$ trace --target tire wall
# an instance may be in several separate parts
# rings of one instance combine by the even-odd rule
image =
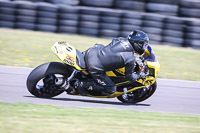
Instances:
[[[124,0],[0,0],[0,27],[7,28],[31,30],[46,32],[52,32],[68,34],[77,34],[95,37],[109,38],[109,39],[120,36],[125,37],[133,30],[137,29],[145,31],[149,36],[151,44],[163,44],[177,46],[200,48],[200,1],[196,0]]]

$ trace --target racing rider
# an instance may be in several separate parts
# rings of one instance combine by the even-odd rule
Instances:
[[[137,73],[132,73],[134,72],[135,62],[135,58],[134,53],[141,55],[143,54],[148,46],[149,40],[147,34],[142,31],[138,30],[135,30],[129,34],[127,38],[121,38],[123,37],[115,38],[113,39],[111,43],[106,46],[99,44],[97,44],[90,48],[84,52],[86,65],[88,71],[91,75],[93,79],[89,79],[75,82],[75,87],[78,92],[82,95],[84,96],[88,95],[87,89],[88,90],[95,90],[99,91],[104,95],[106,96],[112,94],[116,91],[116,86],[114,82],[107,76],[105,72],[108,71],[114,70],[120,68],[125,67],[125,75],[127,79],[128,80],[132,82],[133,82],[141,78],[146,78],[144,71],[141,71]]]

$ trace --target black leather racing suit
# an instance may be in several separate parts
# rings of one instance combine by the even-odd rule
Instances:
[[[87,68],[89,73],[90,73],[97,84],[92,86],[94,89],[99,90],[103,89],[109,91],[109,90],[113,91],[117,90],[114,82],[107,76],[105,72],[107,71],[114,70],[120,68],[125,67],[125,73],[126,77],[129,81],[133,81],[133,82],[139,78],[139,75],[134,73],[133,74],[134,70],[135,59],[133,51],[134,51],[133,48],[129,42],[128,39],[124,38],[114,38],[111,43],[106,46],[99,44],[97,44],[85,51],[85,59]],[[110,92],[113,93],[115,92]]]

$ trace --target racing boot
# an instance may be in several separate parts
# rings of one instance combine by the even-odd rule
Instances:
[[[86,85],[84,81],[81,81],[77,80],[74,84],[75,88],[78,92],[80,94],[83,96],[85,96],[89,95],[87,91]]]
[[[108,87],[106,88],[106,92],[108,95],[107,96],[112,94],[116,92],[116,86],[112,86],[114,87]]]
[[[108,96],[116,92],[116,86],[112,87],[109,87],[103,86],[99,84],[98,84],[95,82],[92,87],[93,90],[101,92],[101,95],[104,96]]]
[[[101,85],[96,83],[95,81],[91,79],[87,79],[87,80],[80,81],[76,81],[75,84],[75,88],[81,95],[85,96],[89,95],[87,90],[92,90],[101,92],[102,96],[108,96],[116,92],[116,86],[109,87],[105,87]]]
[[[87,91],[88,90],[93,90],[93,85],[94,87],[95,81],[92,79],[87,79],[80,81],[76,81],[74,85],[76,90],[82,95],[85,96],[89,95]]]

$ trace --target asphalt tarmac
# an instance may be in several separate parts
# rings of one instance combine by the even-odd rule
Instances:
[[[97,98],[78,96],[71,96],[64,93],[56,97],[48,99],[38,98],[35,97],[29,93],[26,87],[26,80],[28,75],[33,68],[14,67],[8,66],[0,66],[0,101],[11,103],[19,103],[17,102],[31,103],[43,105],[51,105],[71,107],[95,108],[109,108],[113,109],[126,110],[156,112],[180,113],[189,114],[200,114],[200,82],[180,80],[160,79],[157,80],[158,85],[157,90],[152,97],[140,103],[136,104],[126,104],[122,103],[116,98]]]

